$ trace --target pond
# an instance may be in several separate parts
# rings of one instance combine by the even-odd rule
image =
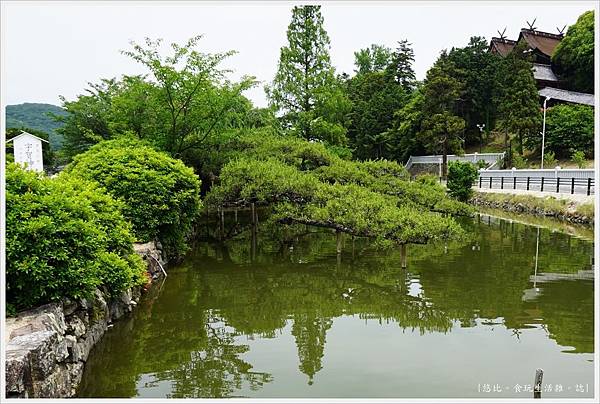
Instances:
[[[292,230],[261,227],[254,243],[248,229],[226,242],[198,242],[183,264],[169,269],[166,281],[153,287],[130,316],[114,324],[89,356],[78,397],[400,397],[436,397],[531,398],[536,367],[544,370],[542,398],[575,398],[594,397],[594,293],[593,242],[583,237],[485,215],[460,222],[472,236],[469,240],[444,244],[408,246],[406,269],[402,269],[400,249],[377,250],[368,240],[345,237],[342,254],[336,255],[336,236],[328,231],[298,227]]]

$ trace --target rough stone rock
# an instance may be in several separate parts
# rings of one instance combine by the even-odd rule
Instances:
[[[8,330],[9,340],[22,335],[33,333],[40,331],[48,331],[52,330],[60,335],[64,334],[66,327],[61,303],[50,303],[34,309],[19,313],[12,323]]]
[[[65,298],[62,300],[63,304],[63,313],[65,317],[72,315],[79,307],[79,303],[68,298]]]
[[[71,392],[72,388],[70,372],[64,364],[56,367],[54,371],[43,379],[33,382],[33,396],[38,397],[67,397]]]
[[[73,361],[79,361],[86,362],[90,352],[93,347],[100,339],[104,333],[107,328],[107,323],[103,322],[104,323],[97,323],[91,326],[86,334],[85,338],[80,338],[76,344],[73,349]]]
[[[68,356],[66,345],[60,344],[59,335],[54,331],[39,331],[24,335],[21,335],[11,339],[10,343],[6,349],[7,353],[14,351],[28,351],[29,366],[32,378],[41,380],[51,373],[59,362]]]
[[[27,395],[27,390],[31,388],[31,373],[29,365],[29,360],[30,352],[26,349],[7,349],[6,354],[6,392],[7,396],[18,397],[23,397]]]
[[[66,329],[67,333],[72,335],[77,338],[85,334],[86,330],[86,326],[79,316],[70,316],[66,321],[67,327]]]
[[[109,308],[103,294],[98,288],[94,290],[91,312],[90,324],[91,323],[107,322],[109,320],[110,316]]]
[[[75,363],[67,363],[67,369],[69,370],[71,381],[72,387],[72,391],[70,395],[73,396],[76,394],[76,386],[78,386],[81,381],[83,374],[84,362],[77,362]]]

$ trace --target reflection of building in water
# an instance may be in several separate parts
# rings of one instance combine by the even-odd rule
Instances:
[[[308,385],[312,385],[314,376],[322,367],[321,360],[324,354],[324,349],[326,341],[326,333],[331,327],[332,323],[332,319],[318,317],[314,314],[302,314],[294,316],[294,323],[292,329],[292,333],[295,337],[298,350],[298,354],[300,362],[300,370],[309,377]]]

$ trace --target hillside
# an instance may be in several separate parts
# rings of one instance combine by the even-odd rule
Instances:
[[[62,141],[62,137],[55,132],[56,129],[62,127],[61,123],[55,121],[49,114],[66,115],[65,111],[60,107],[52,104],[36,103],[25,103],[16,105],[6,105],[6,128],[30,128],[40,130],[48,133],[52,149],[57,150],[61,148]]]

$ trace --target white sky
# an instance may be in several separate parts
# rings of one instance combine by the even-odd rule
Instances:
[[[141,43],[144,37],[163,38],[166,43],[177,42],[182,43],[194,35],[204,34],[199,47],[206,52],[237,50],[238,54],[230,58],[224,66],[234,69],[233,80],[246,74],[255,76],[264,83],[271,81],[276,70],[280,47],[286,43],[286,31],[291,15],[293,2],[235,2],[227,3],[205,2],[88,2],[19,2],[2,0],[2,35],[4,80],[2,84],[5,103],[42,102],[60,105],[59,94],[71,99],[83,92],[88,82],[95,82],[100,79],[144,72],[140,67],[118,51],[129,48],[130,39]],[[556,27],[573,24],[582,12],[595,8],[595,1],[465,2],[388,2],[321,2],[326,29],[331,39],[331,59],[338,72],[353,73],[354,51],[374,43],[383,44],[393,48],[398,40],[409,39],[415,51],[415,72],[421,80],[442,49],[466,45],[471,35],[483,36],[488,40],[505,27],[507,38],[515,39],[527,20],[537,19],[535,26],[540,30],[556,33]],[[261,85],[245,94],[258,106],[266,106],[267,102]]]

